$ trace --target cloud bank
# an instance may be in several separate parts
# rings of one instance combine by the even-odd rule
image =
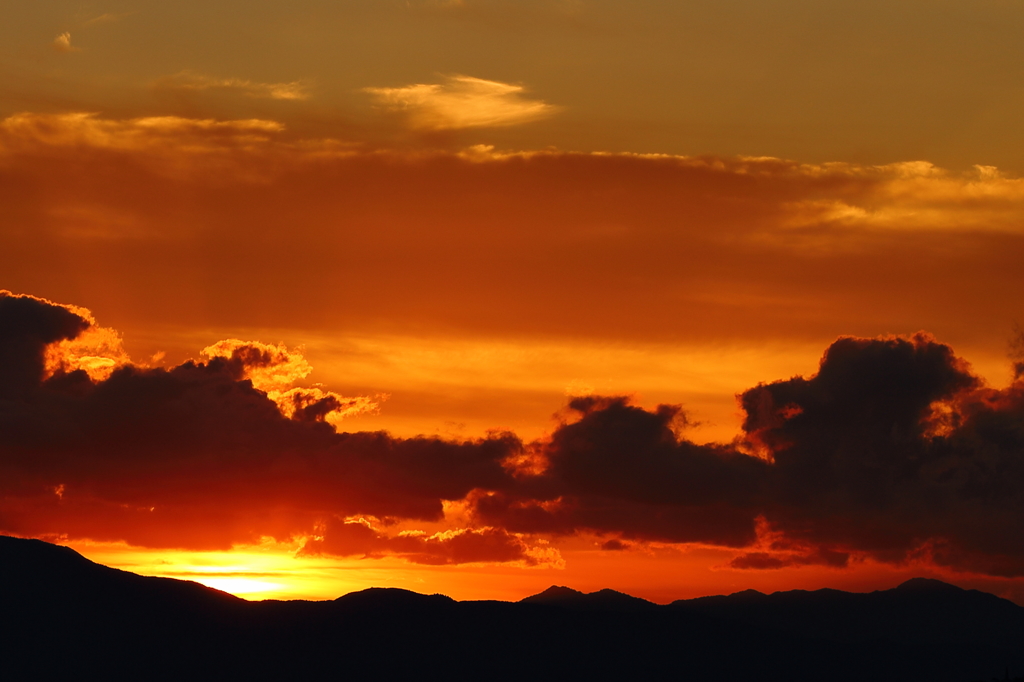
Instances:
[[[981,168],[958,174],[923,163],[885,165],[811,164],[769,159],[496,151],[478,147],[465,153],[364,148],[340,140],[299,138],[272,119],[111,118],[85,113],[54,115],[23,113],[0,120],[1,266],[9,288],[80,300],[156,325],[164,315],[185,326],[301,327],[307,319],[321,320],[332,329],[448,330],[485,336],[572,335],[650,342],[780,338],[824,343],[840,334],[927,329],[961,345],[1003,338],[1024,292],[1016,265],[1024,259],[1024,180]],[[195,305],[214,290],[232,305]],[[152,300],[122,296],[124,287],[148,291]],[[551,292],[573,292],[574,304]],[[97,266],[110,276],[91,277]]]
[[[738,396],[746,417],[741,434],[731,443],[699,445],[687,439],[685,415],[677,405],[645,410],[620,397],[575,397],[550,437],[526,444],[509,432],[471,441],[394,437],[384,432],[345,433],[328,416],[367,406],[327,391],[297,400],[287,387],[309,370],[301,356],[281,346],[231,340],[208,347],[205,362],[190,361],[167,369],[142,367],[118,356],[107,373],[93,374],[52,356],[97,326],[86,310],[2,291],[0,302],[0,530],[20,535],[121,540],[142,546],[208,548],[258,541],[260,537],[303,538],[303,553],[400,557],[423,564],[510,562],[526,566],[558,564],[557,539],[582,534],[597,535],[611,551],[649,542],[734,547],[736,570],[814,564],[843,567],[855,556],[887,562],[927,561],[957,570],[997,576],[1024,576],[1024,376],[1002,391],[986,387],[951,349],[923,332],[909,337],[840,338],[826,349],[817,373],[753,386]],[[417,522],[449,525],[446,530],[428,532],[409,527]]]

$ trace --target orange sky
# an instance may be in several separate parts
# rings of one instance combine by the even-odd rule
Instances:
[[[715,4],[553,0],[384,3],[208,4],[107,3],[46,2],[15,8],[0,32],[0,288],[12,292],[0,346],[0,410],[12,436],[0,446],[0,532],[63,539],[94,559],[149,573],[251,580],[219,585],[252,596],[328,597],[370,585],[395,585],[467,598],[520,598],[555,583],[584,589],[615,588],[660,601],[719,592],[829,586],[868,590],[926,574],[1022,599],[1021,518],[1021,383],[1013,344],[1024,298],[1024,168],[1019,161],[1018,27],[1024,10],[1002,2],[873,4],[784,2],[773,12],[744,0]],[[834,370],[816,372],[828,348]]]

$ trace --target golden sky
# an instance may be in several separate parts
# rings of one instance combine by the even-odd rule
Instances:
[[[821,586],[876,589],[911,575],[930,575],[1024,599],[1024,442],[1019,332],[1024,296],[1024,165],[1020,161],[1023,4],[1008,2],[623,2],[616,0],[360,0],[352,2],[7,2],[0,32],[0,287],[0,415],[8,434],[0,443],[0,532],[63,540],[91,557],[144,572],[198,578],[248,596],[332,596],[371,585],[395,585],[462,598],[520,598],[554,583],[596,589],[608,586],[661,601],[727,591]]]

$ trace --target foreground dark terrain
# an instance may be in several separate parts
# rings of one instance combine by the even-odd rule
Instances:
[[[426,596],[395,589],[370,589],[326,602],[248,602],[192,582],[139,576],[93,563],[71,550],[42,542],[0,536],[0,679],[104,678],[133,679],[554,679],[805,680],[905,680],[967,682],[1024,674],[1024,608],[994,596],[924,579],[911,580],[894,589],[864,595],[827,590],[765,594],[753,592],[675,602],[662,606],[609,590],[588,594],[557,587],[518,602],[457,602],[440,595]]]

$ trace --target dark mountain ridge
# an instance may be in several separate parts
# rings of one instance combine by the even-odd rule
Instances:
[[[555,606],[593,611],[644,611],[660,608],[655,603],[610,589],[604,589],[591,593],[585,593],[563,586],[552,586],[540,593],[523,599],[518,603],[525,604],[535,604]]]
[[[829,590],[783,592],[767,595],[751,591],[659,605],[608,589],[588,594],[557,586],[518,602],[456,601],[442,595],[423,595],[399,589],[373,588],[328,601],[246,601],[192,582],[141,576],[95,564],[66,547],[0,536],[0,677],[7,679],[48,679],[99,675],[106,679],[340,679],[371,676],[381,679],[649,678],[692,680],[926,680],[964,682],[1024,674],[1024,608],[992,595],[918,578],[892,589],[860,594]]]

